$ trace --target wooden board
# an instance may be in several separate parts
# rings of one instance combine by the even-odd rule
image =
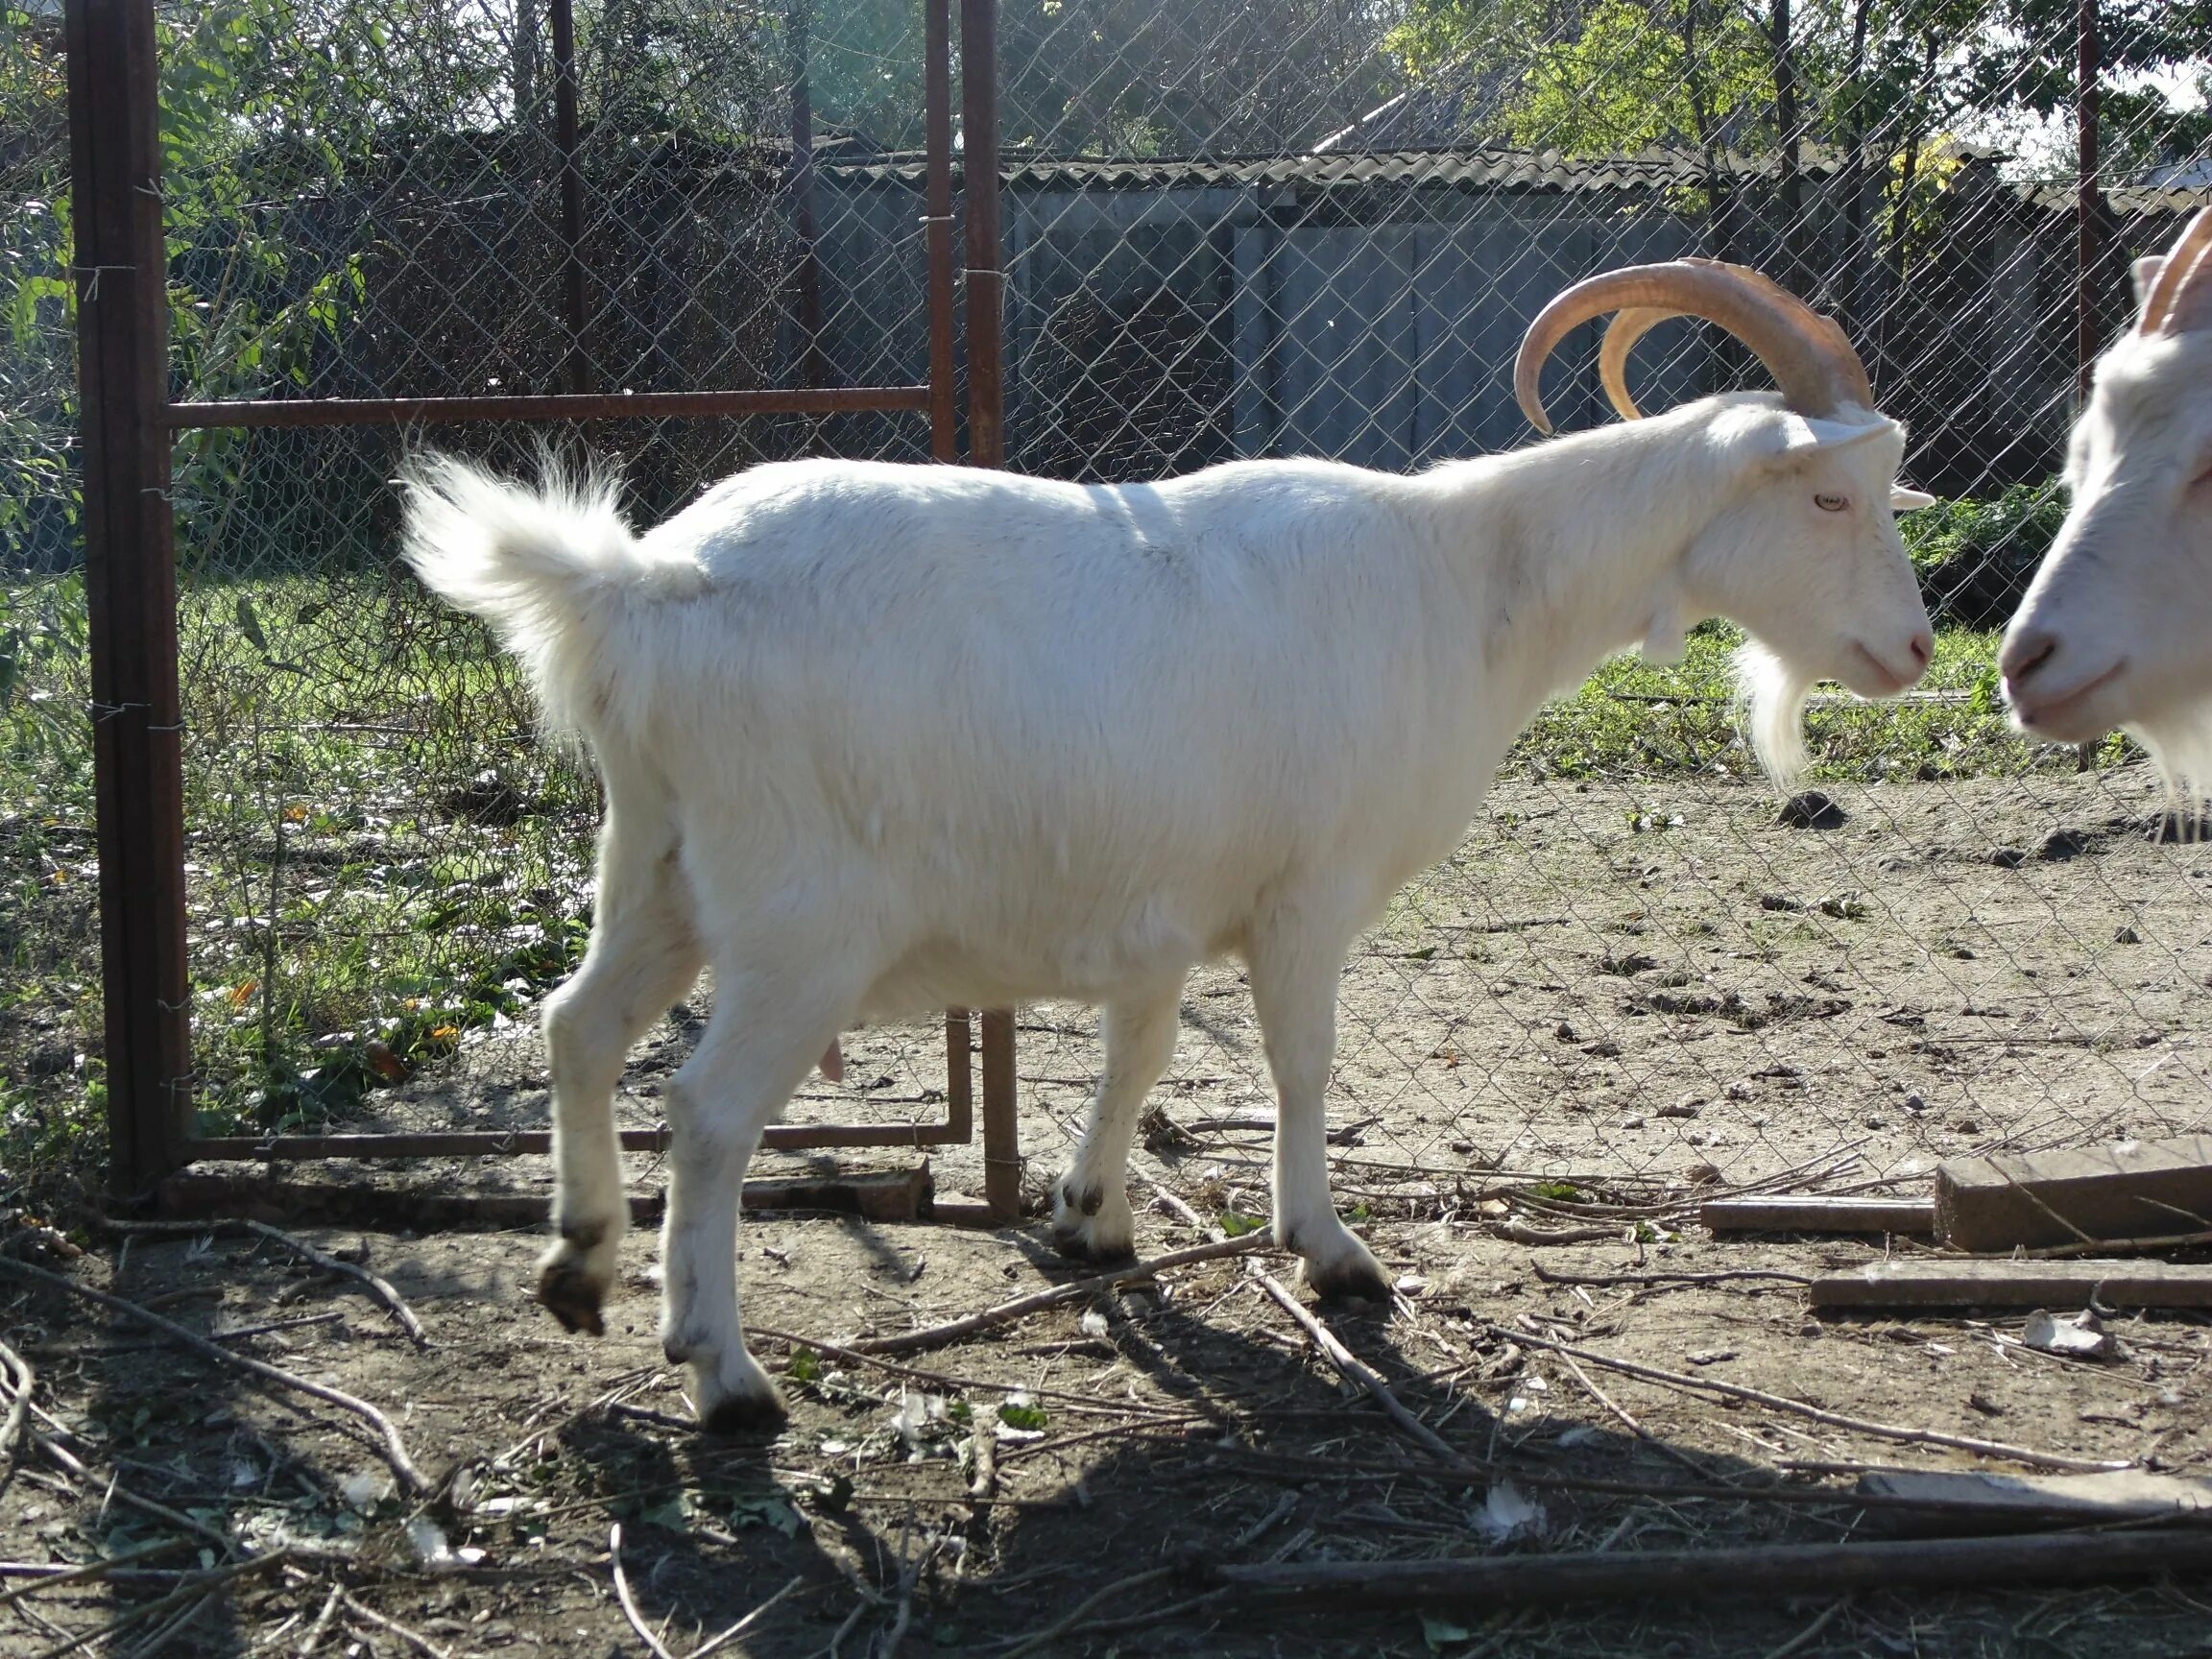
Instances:
[[[2096,1148],[1949,1160],[1938,1167],[1935,1198],[1937,1236],[1955,1248],[1975,1252],[1999,1252],[2081,1241],[2166,1237],[2212,1227],[2212,1136],[2195,1136],[2160,1142],[2126,1142]]]
[[[2104,1525],[2159,1518],[2212,1520],[2212,1481],[2129,1470],[2087,1475],[2038,1475],[1898,1469],[1869,1471],[1859,1479],[1858,1490],[1870,1496],[1928,1504],[1925,1510],[1886,1505],[1868,1512],[1863,1524],[1896,1534],[1953,1536],[2046,1529],[2056,1525]]]
[[[1860,1269],[1816,1278],[1808,1289],[1812,1306],[1830,1308],[1933,1307],[2020,1307],[2080,1308],[2093,1299],[2106,1306],[2155,1307],[2212,1307],[2212,1265],[2177,1264],[2147,1261],[1999,1261],[1929,1258],[1876,1262]]]
[[[228,1171],[183,1171],[165,1180],[157,1190],[155,1214],[172,1218],[240,1217],[282,1224],[350,1226],[369,1230],[416,1233],[529,1229],[545,1225],[551,1203],[546,1193],[445,1191],[272,1177]],[[933,1182],[928,1163],[886,1171],[855,1171],[820,1177],[747,1180],[741,1202],[745,1210],[808,1210],[858,1215],[879,1221],[931,1219]],[[659,1191],[630,1196],[633,1224],[656,1226],[663,1215],[664,1196]]]
[[[1702,1223],[1713,1232],[1771,1232],[1926,1235],[1934,1231],[1934,1206],[1929,1200],[1823,1197],[1812,1195],[1718,1199],[1706,1202],[1699,1213]]]

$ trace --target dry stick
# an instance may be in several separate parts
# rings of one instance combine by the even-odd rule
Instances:
[[[208,1589],[173,1619],[156,1630],[143,1643],[131,1651],[126,1659],[149,1659],[188,1627],[204,1610],[217,1592]]]
[[[1094,1396],[1046,1386],[970,1378],[900,1364],[870,1353],[757,1324],[746,1326],[752,1335],[780,1342],[849,1363],[860,1364],[897,1376],[935,1384],[944,1390],[975,1389],[1003,1392],[1024,1389],[1041,1399],[1059,1399],[1089,1407],[1094,1410],[1107,1408]],[[1180,1417],[1188,1414],[1170,1408],[1133,1401],[1115,1401],[1111,1408],[1118,1413],[1138,1412],[1157,1416]]]
[[[323,1271],[358,1280],[392,1315],[419,1349],[427,1349],[432,1345],[421,1323],[395,1287],[388,1281],[365,1267],[334,1258],[294,1236],[261,1221],[249,1218],[222,1218],[200,1222],[131,1222],[103,1217],[100,1223],[106,1230],[125,1235],[176,1236],[250,1233],[282,1245]]]
[[[1715,1284],[1735,1281],[1769,1281],[1804,1286],[1814,1282],[1812,1276],[1774,1269],[1744,1269],[1703,1272],[1627,1272],[1613,1274],[1580,1274],[1553,1272],[1539,1262],[1530,1262],[1535,1277],[1544,1283],[1572,1286],[1599,1286]]]
[[[1020,1640],[1003,1651],[999,1659],[1017,1659],[1064,1636],[1095,1607],[1121,1593],[1174,1577],[1179,1570],[1173,1567],[1163,1567],[1144,1571],[1110,1583],[1084,1599],[1053,1625]]]
[[[112,1573],[149,1559],[171,1553],[183,1546],[184,1540],[172,1538],[115,1556],[72,1568],[60,1568],[39,1574],[24,1584],[0,1592],[0,1608],[36,1591],[104,1578]],[[20,1570],[29,1570],[32,1564],[25,1564]]]
[[[78,1284],[65,1277],[11,1258],[0,1257],[0,1269],[45,1284],[118,1312],[125,1313],[166,1334],[184,1346],[224,1364],[332,1404],[362,1418],[377,1431],[382,1440],[385,1459],[408,1496],[423,1496],[433,1487],[415,1465],[396,1427],[377,1407],[344,1391],[312,1382],[251,1357],[234,1354],[190,1331],[124,1299]]]
[[[343,1585],[333,1585],[323,1606],[302,1641],[297,1659],[309,1659],[329,1628],[345,1593]]]
[[[1557,1229],[1540,1229],[1522,1222],[1509,1220],[1485,1224],[1484,1230],[1493,1236],[1509,1241],[1533,1246],[1621,1241],[1629,1224],[1625,1222],[1610,1226],[1590,1226]]]
[[[1972,1437],[1857,1418],[1816,1407],[1808,1403],[1711,1378],[1693,1377],[1640,1364],[1493,1324],[1486,1327],[1500,1338],[1535,1346],[1624,1374],[1694,1391],[1709,1391],[1798,1415],[1835,1427],[1908,1443],[1936,1445],[2035,1466],[2088,1472],[2111,1472],[2134,1467],[2131,1462],[2081,1458]]]
[[[124,1629],[169,1611],[188,1600],[195,1600],[244,1575],[258,1572],[292,1558],[292,1551],[279,1549],[265,1554],[193,1576],[169,1595],[131,1609],[103,1628],[86,1630],[39,1655],[37,1659],[57,1659],[95,1641],[110,1638]]]
[[[1252,1274],[1262,1288],[1289,1313],[1341,1374],[1365,1389],[1407,1436],[1446,1463],[1463,1466],[1466,1460],[1398,1400],[1385,1382],[1355,1356],[1278,1281],[1255,1267]]]
[[[986,1415],[977,1415],[972,1437],[974,1469],[969,1487],[969,1495],[972,1499],[982,1500],[993,1496],[997,1479],[996,1455],[996,1423]]]
[[[622,1568],[620,1557],[622,1531],[620,1524],[616,1522],[611,1528],[609,1545],[613,1584],[622,1610],[628,1621],[656,1659],[674,1659],[674,1655],[652,1632],[637,1607]]]
[[[28,1415],[32,1394],[36,1384],[36,1376],[30,1364],[4,1342],[0,1342],[0,1365],[12,1374],[9,1391],[9,1407],[6,1418],[0,1421],[0,1464],[14,1466]]]
[[[2051,1260],[2099,1254],[2119,1255],[2194,1246],[2212,1243],[2212,1230],[2152,1238],[2091,1240],[2052,1246],[2019,1249],[2000,1255],[1964,1258],[1970,1260]]]
[[[1274,1249],[1271,1228],[1262,1228],[1239,1238],[1194,1246],[1015,1299],[947,1324],[889,1336],[856,1338],[847,1346],[854,1353],[870,1355],[908,1353],[943,1346],[972,1334],[1047,1309],[1081,1300],[1100,1290],[1153,1276],[1166,1268]]]
[[[1805,1628],[1766,1655],[1764,1659],[1787,1659],[1810,1646],[1849,1605],[1849,1597],[1835,1600]]]
[[[362,1602],[349,1592],[341,1592],[341,1598],[346,1608],[354,1615],[391,1632],[408,1646],[433,1659],[451,1659],[446,1650],[439,1647],[425,1637]]]
[[[749,1632],[755,1623],[778,1604],[801,1589],[805,1583],[804,1575],[795,1577],[727,1629],[703,1643],[693,1650],[690,1659],[703,1659],[716,1649]]]
[[[1561,1354],[1561,1362],[1591,1396],[1628,1428],[1637,1438],[1647,1443],[1702,1479],[1711,1479],[1710,1473],[1683,1452],[1646,1430],[1639,1421],[1602,1390],[1579,1366],[1573,1358]]]

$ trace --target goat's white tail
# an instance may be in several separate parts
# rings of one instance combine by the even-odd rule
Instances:
[[[547,455],[536,490],[504,480],[450,456],[425,455],[409,460],[399,481],[404,496],[403,553],[425,585],[448,603],[486,620],[528,673],[549,728],[559,733],[589,733],[609,698],[610,634],[648,567],[616,507],[616,480],[597,469],[572,473]]]

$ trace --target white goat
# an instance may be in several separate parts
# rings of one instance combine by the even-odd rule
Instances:
[[[2097,363],[2093,394],[2073,431],[2066,474],[2073,499],[2066,520],[2008,630],[2001,657],[2007,694],[2021,728],[2049,739],[2085,743],[2121,725],[2145,741],[2174,784],[2197,797],[2212,791],[2212,208],[2193,218],[2168,255],[2143,258],[2134,266],[2139,320]]]
[[[1123,1178],[1134,1120],[1175,1045],[1180,987],[1198,961],[1243,956],[1280,1099],[1274,1221],[1318,1292],[1388,1296],[1381,1266],[1331,1207],[1323,1113],[1339,973],[1352,943],[1402,883],[1457,844],[1505,748],[1542,699],[1630,642],[1671,657],[1695,619],[1725,613],[1763,640],[1754,734],[1770,760],[1790,763],[1804,692],[1821,677],[1880,696],[1916,681],[1932,651],[1928,622],[1890,512],[1903,434],[1870,408],[1863,373],[1829,325],[1745,272],[1688,261],[1599,276],[1553,301],[1526,342],[1519,389],[1540,425],[1534,377],[1552,346],[1576,324],[1631,303],[1719,320],[1761,352],[1786,393],[1716,396],[1649,421],[1402,477],[1316,461],[1237,462],[1168,483],[1093,488],[981,470],[822,460],[763,466],[728,480],[643,538],[627,530],[603,484],[517,489],[447,459],[421,462],[407,480],[407,556],[438,593],[489,620],[526,665],[551,723],[588,738],[608,791],[594,926],[583,968],[547,1001],[561,1235],[542,1262],[539,1297],[567,1327],[596,1330],[627,1217],[610,1102],[629,1045],[711,964],[717,992],[708,1031],[664,1095],[672,1133],[661,1334],[669,1358],[692,1363],[697,1413],[712,1429],[774,1420],[782,1405],[742,1341],[733,1262],[740,1181],[762,1132],[840,1029],[931,1008],[1061,998],[1104,1005],[1105,1060],[1083,1145],[1053,1195],[1055,1243],[1078,1257],[1123,1257],[1134,1236]]]

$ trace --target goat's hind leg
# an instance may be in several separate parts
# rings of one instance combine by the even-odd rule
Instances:
[[[1336,1215],[1330,1196],[1324,1095],[1334,1050],[1334,1016],[1339,970],[1349,934],[1293,925],[1276,926],[1248,951],[1253,996],[1279,1097],[1274,1167],[1275,1243],[1301,1256],[1309,1286],[1323,1297],[1354,1297],[1388,1304],[1392,1286],[1374,1255]]]
[[[541,1260],[538,1299],[569,1331],[602,1332],[601,1305],[613,1279],[619,1241],[630,1224],[612,1100],[630,1046],[695,982],[702,960],[671,819],[658,803],[614,796],[612,777],[610,813],[601,842],[593,928],[584,964],[546,1002],[542,1016],[552,1075],[557,1239]]]
[[[785,1415],[777,1388],[744,1345],[735,1270],[736,1233],[743,1177],[766,1125],[775,1118],[851,1014],[856,999],[806,982],[790,964],[809,960],[808,948],[790,940],[755,958],[780,967],[751,970],[724,962],[717,950],[715,1010],[704,1041],[671,1081],[664,1098],[672,1133],[663,1247],[664,1295],[661,1332],[670,1363],[690,1363],[697,1418],[709,1431],[725,1432],[772,1426]]]
[[[1127,1193],[1127,1159],[1135,1126],[1144,1099],[1172,1058],[1177,1033],[1182,977],[1107,1006],[1104,1022],[1104,1063],[1086,1131],[1071,1166],[1052,1190],[1052,1243],[1062,1256],[1109,1263],[1129,1259],[1133,1252],[1134,1218]]]

